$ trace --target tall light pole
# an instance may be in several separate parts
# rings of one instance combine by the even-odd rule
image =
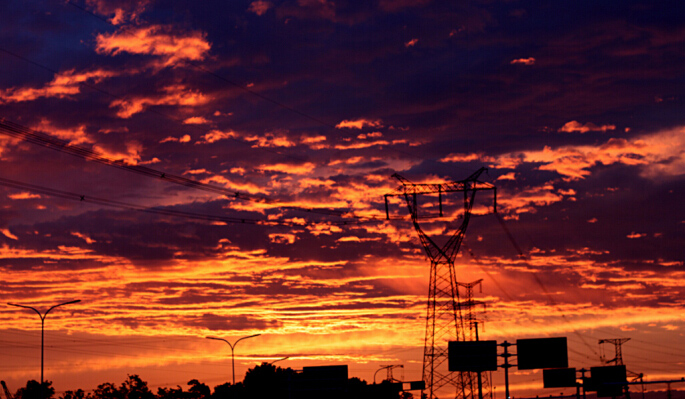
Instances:
[[[75,300],[66,302],[55,305],[50,308],[43,314],[35,308],[29,306],[18,304],[8,303],[8,305],[30,309],[34,311],[38,314],[41,319],[41,385],[44,381],[44,329],[45,319],[50,311],[60,306],[80,302],[80,300]]]
[[[285,357],[284,357],[276,360],[269,363],[267,364],[272,365],[277,362],[286,360],[290,358],[289,356]]]
[[[239,342],[242,340],[259,336],[262,334],[256,334],[254,335],[242,337],[237,340],[232,344],[228,341],[225,339],[207,336],[206,338],[209,339],[218,340],[223,341],[227,343],[231,349],[232,364],[233,384],[234,386],[235,384],[235,375],[234,354],[234,348],[237,344]]]

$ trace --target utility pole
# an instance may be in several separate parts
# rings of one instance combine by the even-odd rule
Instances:
[[[416,184],[396,174],[392,175],[403,184],[393,192],[385,195],[386,216],[389,220],[388,197],[397,196],[404,198],[414,227],[431,264],[428,294],[423,363],[423,380],[426,385],[428,399],[435,399],[437,390],[449,385],[456,389],[456,399],[473,399],[474,383],[470,372],[451,372],[447,370],[448,351],[447,341],[466,341],[468,337],[462,313],[454,262],[464,237],[471,215],[477,191],[493,190],[494,194],[493,212],[496,212],[496,189],[494,185],[479,181],[479,177],[486,169],[482,168],[464,180],[444,183]],[[437,195],[439,216],[443,217],[443,195],[453,192],[463,192],[463,213],[461,223],[444,245],[439,245],[424,232],[420,225],[419,206],[417,198],[420,195]]]

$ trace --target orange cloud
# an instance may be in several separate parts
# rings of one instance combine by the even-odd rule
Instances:
[[[597,164],[609,165],[617,163],[641,166],[643,176],[653,178],[659,176],[675,176],[685,174],[685,137],[683,128],[679,128],[639,137],[631,140],[620,138],[612,138],[600,146],[568,146],[556,148],[545,147],[542,151],[531,151],[520,154],[526,162],[538,162],[543,164],[538,169],[554,171],[572,180],[582,179],[590,174],[589,168]]]
[[[307,162],[299,165],[287,164],[282,164],[262,165],[257,168],[258,169],[266,171],[278,172],[290,174],[300,175],[309,174],[315,169],[316,165],[310,162]]]
[[[411,47],[417,44],[418,43],[418,39],[415,38],[405,43],[405,47]]]
[[[264,15],[269,9],[273,7],[272,3],[268,1],[259,0],[257,1],[253,1],[248,8],[248,11],[252,12],[260,16]]]
[[[202,117],[191,117],[186,119],[182,122],[185,124],[206,124],[210,122],[206,119],[207,118]]]
[[[384,135],[380,132],[374,132],[366,134],[361,134],[356,137],[359,139],[374,138],[378,138],[383,136]]]
[[[227,131],[213,130],[208,133],[202,136],[201,140],[198,141],[194,144],[210,144],[220,140],[222,140],[236,137],[238,135],[233,131]]]
[[[325,180],[318,179],[314,178],[302,178],[297,182],[299,187],[303,189],[307,189],[313,187],[324,187],[331,188],[335,185],[335,181],[329,179]]]
[[[110,71],[101,69],[83,72],[77,72],[72,69],[56,74],[52,81],[40,88],[11,88],[0,91],[0,104],[6,103],[32,101],[41,98],[49,98],[53,97],[60,98],[67,98],[80,93],[80,87],[81,83],[97,83],[105,79],[117,76],[121,74],[120,72]]]
[[[308,146],[310,148],[315,150],[319,150],[324,149],[329,147],[328,145],[324,143],[327,139],[327,137],[325,136],[316,136],[314,137],[305,137],[300,140],[301,143]]]
[[[506,169],[514,169],[522,163],[523,161],[520,154],[502,154],[496,157],[487,155],[480,153],[452,153],[438,161],[445,163],[448,162],[467,162],[480,161],[489,164],[490,167],[494,167]]]
[[[462,154],[458,153],[456,154],[451,154],[444,158],[440,159],[440,162],[469,162],[477,160],[485,160],[489,162],[495,158],[486,156],[482,154],[475,153],[467,154]]]
[[[285,244],[292,244],[297,240],[297,236],[293,234],[287,233],[272,233],[274,234],[269,234],[269,239],[272,243]]]
[[[569,132],[567,133],[576,132],[585,133],[591,131],[599,131],[604,132],[617,129],[615,125],[606,125],[598,126],[592,123],[582,124],[574,120],[569,122],[568,122],[557,131],[562,132]]]
[[[264,189],[258,185],[251,183],[238,183],[234,181],[229,180],[224,177],[220,175],[215,175],[208,178],[201,180],[202,183],[217,183],[223,185],[228,188],[238,191],[246,192],[252,194],[265,193]],[[255,205],[254,202],[250,204]]]
[[[117,114],[120,118],[128,118],[137,113],[143,112],[148,106],[163,105],[192,106],[203,105],[210,101],[210,97],[198,91],[189,90],[183,85],[166,86],[163,90],[166,94],[155,97],[134,97],[127,99],[117,99],[110,104],[110,108],[119,107]]]
[[[78,237],[84,240],[88,244],[92,244],[97,242],[97,241],[81,233],[77,232],[71,232],[71,235]]]
[[[162,61],[158,66],[165,67],[187,60],[203,60],[212,45],[207,41],[203,32],[190,32],[180,33],[176,27],[159,25],[146,27],[130,27],[111,34],[99,34],[96,38],[96,53],[110,55],[117,55],[121,53],[142,54],[159,56]]]
[[[92,254],[91,250],[78,247],[72,247],[61,245],[54,249],[43,249],[39,251],[28,250],[17,248],[11,248],[4,243],[0,248],[0,259],[37,259],[60,260],[81,260],[85,259],[98,261],[105,264],[121,264],[121,262],[128,264],[128,260],[112,257],[107,257],[100,254]],[[65,271],[59,271],[48,277],[47,281],[57,281],[57,279],[51,278],[55,275],[62,274],[67,276],[71,272],[67,270]],[[28,281],[31,278],[27,271],[26,275],[18,274],[15,278],[20,280],[25,277]],[[0,232],[6,235],[10,231],[6,229],[0,229]],[[19,239],[12,235],[15,239]]]
[[[516,180],[514,171],[509,173],[505,174],[498,177],[496,180],[511,180],[515,181]]]
[[[179,138],[173,137],[171,136],[167,137],[160,141],[160,143],[173,142],[177,142],[184,143],[192,141],[190,135],[186,134]]]
[[[659,132],[654,134],[641,136],[636,140],[636,144],[642,145],[642,150],[645,158],[645,162],[642,166],[642,176],[649,178],[660,178],[672,176],[680,176],[685,174],[685,127],[681,127],[673,129]]]
[[[515,193],[505,194],[498,196],[498,207],[504,211],[513,211],[514,213],[535,212],[534,206],[546,206],[563,200],[563,196],[554,192],[554,188],[552,184],[548,183],[540,187],[529,188]]]
[[[346,159],[333,160],[328,164],[331,166],[343,164],[346,164],[351,165],[360,163],[367,159],[367,158],[359,156],[360,157],[353,157]]]
[[[93,147],[95,151],[99,153],[103,156],[117,161],[121,161],[129,165],[135,165],[139,163],[141,159],[141,152],[143,151],[143,147],[141,143],[134,141],[125,143],[126,151],[113,150],[97,145]]]
[[[33,199],[42,198],[40,195],[27,192],[23,192],[21,193],[8,195],[8,198],[15,200]]]
[[[297,144],[293,141],[283,133],[274,132],[270,132],[265,134],[261,136],[250,136],[245,138],[246,141],[253,142],[257,144],[252,147],[291,147]]]
[[[339,233],[343,231],[339,226],[322,223],[312,225],[307,225],[306,227],[308,231],[312,234],[316,236],[322,235],[330,235],[333,233]]]
[[[0,233],[1,233],[8,238],[12,239],[13,240],[18,240],[18,237],[12,234],[9,229],[5,228],[4,229],[0,229]],[[4,250],[4,247],[3,248]]]
[[[356,236],[345,236],[347,237],[342,237],[337,240],[339,242],[359,242],[363,241],[358,237]]]
[[[359,119],[357,120],[344,120],[337,125],[336,126],[337,129],[348,128],[361,129],[366,126],[373,127],[381,127],[382,125],[381,120],[375,120]]]
[[[184,174],[189,174],[194,175],[208,173],[206,169],[202,169],[188,170],[183,173]]]
[[[334,148],[343,150],[356,149],[360,149],[372,147],[377,146],[388,145],[389,143],[383,139],[378,141],[368,142],[361,142],[349,144],[343,144],[335,145]]]
[[[115,2],[104,0],[87,0],[86,3],[89,7],[93,8],[96,14],[112,17],[108,20],[114,25],[119,25],[126,22],[136,21],[139,15],[143,13],[149,2],[148,0],[142,0],[127,2]]]
[[[527,58],[514,59],[509,63],[513,65],[515,64],[530,65],[534,65],[536,60],[535,58],[531,57]]]
[[[62,129],[54,127],[51,122],[42,118],[40,123],[32,126],[33,130],[41,131],[57,137],[61,139],[69,141],[69,145],[76,145],[84,143],[91,143],[94,141],[86,135],[86,125],[81,125],[74,129]]]

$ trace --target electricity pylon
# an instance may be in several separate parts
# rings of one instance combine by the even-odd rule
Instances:
[[[427,395],[429,399],[435,398],[438,390],[446,386],[453,386],[456,390],[455,399],[473,399],[475,380],[470,372],[451,372],[447,369],[448,353],[448,341],[464,341],[470,339],[462,315],[454,262],[464,237],[471,215],[477,191],[493,190],[493,211],[496,212],[496,189],[494,185],[476,180],[487,169],[481,168],[465,180],[445,183],[425,184],[415,184],[396,174],[392,175],[403,184],[392,193],[385,195],[386,215],[389,219],[388,196],[404,196],[415,229],[431,263],[427,308],[423,363],[423,380],[426,384]],[[445,244],[440,246],[424,232],[419,223],[419,206],[417,200],[417,195],[438,195],[439,207],[439,216],[443,216],[443,193],[464,192],[462,222]]]
[[[464,317],[466,326],[468,326],[466,340],[474,340],[474,330],[475,332],[475,340],[478,340],[478,333],[477,329],[478,321],[474,313],[473,308],[478,305],[485,305],[485,303],[481,301],[474,301],[473,296],[474,286],[480,286],[482,291],[482,279],[469,283],[456,283],[465,289],[465,293],[464,300],[461,301],[461,305],[465,310],[466,315]]]
[[[458,283],[458,286],[463,287],[465,290],[464,300],[461,301],[461,307],[465,309],[464,323],[468,326],[466,340],[473,341],[479,341],[478,324],[478,319],[475,314],[474,309],[476,305],[483,305],[485,308],[485,302],[481,301],[477,301],[473,299],[475,286],[479,286],[482,293],[482,279],[469,283]],[[477,379],[478,399],[490,398],[492,397],[492,393],[490,389],[490,373],[474,372],[473,374]]]
[[[623,365],[622,352],[622,344],[630,340],[630,338],[618,338],[616,339],[602,339],[598,341],[600,345],[604,343],[610,343],[614,345],[615,349],[615,357],[610,360],[606,360],[603,356],[602,360],[606,363],[614,363],[614,365]]]

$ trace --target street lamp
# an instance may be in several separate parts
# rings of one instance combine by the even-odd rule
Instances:
[[[276,360],[267,364],[272,365],[277,362],[286,360],[290,358],[289,356],[285,357],[284,357]]]
[[[256,334],[254,335],[242,337],[237,340],[232,344],[228,341],[224,339],[220,338],[212,337],[208,336],[205,338],[210,339],[223,341],[227,343],[231,349],[232,362],[233,384],[234,386],[235,384],[235,376],[234,355],[234,348],[237,344],[239,342],[242,340],[259,336],[262,334]]]
[[[55,305],[50,308],[43,314],[42,314],[35,308],[29,306],[18,304],[11,303],[7,303],[8,305],[30,309],[34,311],[38,314],[41,319],[41,385],[44,381],[44,329],[45,319],[50,311],[60,306],[80,302],[80,300],[75,300],[63,303]]]

